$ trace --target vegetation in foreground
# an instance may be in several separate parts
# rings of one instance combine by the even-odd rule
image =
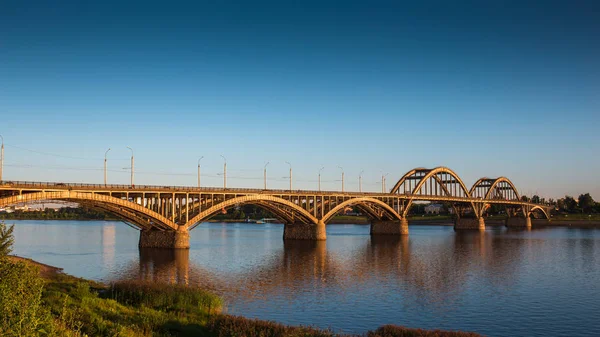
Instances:
[[[0,336],[63,336],[70,337],[93,336],[220,336],[276,337],[293,336],[349,336],[309,327],[291,327],[277,323],[221,314],[223,303],[219,297],[202,289],[192,287],[131,281],[114,283],[108,286],[61,273],[60,269],[35,263],[29,260],[8,256],[12,242],[12,228],[0,223],[0,246],[5,247],[0,256]],[[369,337],[421,336],[434,337],[450,336],[457,337],[473,337],[479,335],[471,333],[418,330],[395,326],[384,326],[365,335]]]

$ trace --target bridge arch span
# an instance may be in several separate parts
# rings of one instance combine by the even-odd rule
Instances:
[[[196,227],[200,222],[209,218],[222,210],[237,204],[255,204],[260,207],[264,207],[266,203],[273,206],[283,206],[288,208],[292,211],[294,216],[299,216],[299,220],[293,217],[293,221],[300,220],[307,223],[318,224],[319,220],[305,209],[290,201],[277,197],[269,195],[256,194],[254,195],[250,195],[232,198],[212,206],[208,209],[204,210],[188,221],[185,226],[190,230]],[[288,221],[292,219],[287,216]],[[268,205],[266,209],[270,210]]]
[[[359,197],[357,198],[349,199],[337,205],[326,214],[322,217],[322,222],[326,223],[341,210],[348,206],[357,205],[364,205],[373,204],[381,208],[388,213],[391,218],[393,218],[389,220],[401,220],[402,218],[393,208],[384,202],[380,200],[374,198],[366,197]]]
[[[83,192],[64,190],[66,191],[36,192],[0,198],[0,207],[23,203],[48,200],[64,200],[74,202],[91,203],[132,223],[141,229],[153,228],[161,230],[177,230],[179,226],[167,218],[159,214],[136,203],[107,195],[88,192]],[[139,215],[143,215],[146,219],[139,218]]]
[[[531,208],[526,215],[528,217],[530,217],[534,211],[538,210],[542,212],[546,219],[546,220],[550,220],[550,217],[547,211],[547,210],[540,206],[538,206],[536,205]]]
[[[450,201],[454,198],[471,198],[470,192],[460,177],[452,170],[446,167],[437,167],[432,169],[420,168],[413,169],[405,174],[395,185],[390,192],[393,194],[406,194],[409,196],[408,201],[403,210],[402,217],[406,217],[411,206],[414,200],[427,199]],[[476,214],[477,211],[473,202],[469,202],[471,208]],[[453,206],[457,212],[459,210]]]
[[[469,192],[472,198],[482,198],[487,200],[492,199],[496,199],[513,200],[518,201],[520,200],[520,196],[516,188],[510,179],[503,177],[496,178],[480,178],[471,188]]]

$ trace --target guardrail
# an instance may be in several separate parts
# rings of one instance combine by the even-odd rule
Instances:
[[[0,187],[25,188],[35,187],[40,188],[72,189],[76,188],[80,188],[100,190],[112,190],[119,189],[133,191],[141,191],[146,190],[159,191],[174,191],[197,192],[224,192],[259,193],[267,193],[271,194],[276,193],[289,194],[287,193],[310,194],[336,194],[359,195],[387,195],[386,193],[368,192],[353,192],[304,190],[273,189],[237,188],[209,187],[175,186],[153,185],[142,185],[102,184],[74,183],[50,182],[13,181],[0,181]]]

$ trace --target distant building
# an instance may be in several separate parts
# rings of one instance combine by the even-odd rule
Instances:
[[[426,214],[438,214],[445,211],[445,208],[443,204],[429,204],[429,205],[424,207],[424,210]]]

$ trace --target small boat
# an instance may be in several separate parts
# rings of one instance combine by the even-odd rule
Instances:
[[[261,220],[257,220],[256,223],[257,224],[264,224],[265,222]]]

